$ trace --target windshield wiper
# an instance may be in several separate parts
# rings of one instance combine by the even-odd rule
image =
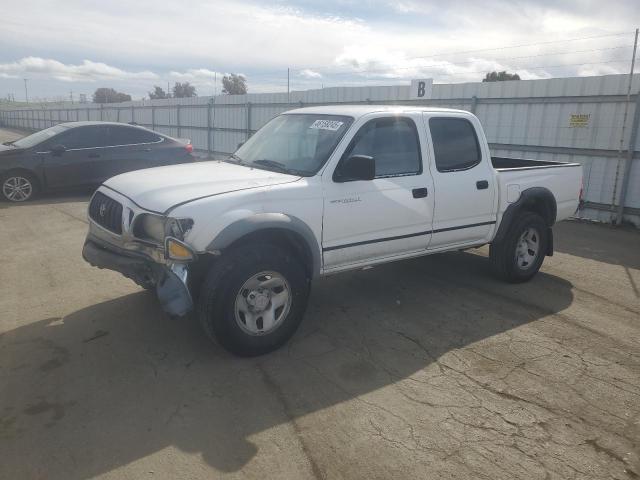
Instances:
[[[272,160],[266,159],[258,159],[260,160],[255,160],[250,164],[256,164],[261,166],[265,166],[271,169],[273,169],[282,173],[297,175],[303,175],[302,171],[290,168],[283,164],[283,163]]]
[[[241,164],[245,161],[235,154],[232,154],[223,160],[223,161],[231,163]]]
[[[12,141],[6,141],[5,143],[4,141],[2,145],[9,146],[13,146],[14,142]]]

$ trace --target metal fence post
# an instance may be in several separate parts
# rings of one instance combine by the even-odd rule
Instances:
[[[152,130],[155,130],[155,107],[152,103],[151,105],[151,120]]]
[[[478,101],[478,100],[477,96],[474,95],[471,100],[470,114],[471,113],[475,115],[477,107]]]
[[[118,107],[116,107],[116,121],[119,122],[120,122],[120,108]]]
[[[134,123],[135,123],[135,107],[133,103],[131,106],[131,122]]]
[[[640,91],[636,94],[635,109],[632,124],[630,138],[625,161],[623,173],[619,204],[617,210],[615,222],[616,226],[622,223],[628,188],[631,168],[634,160],[635,147],[637,142],[637,134],[640,127]]]
[[[88,106],[86,109],[87,121],[90,121],[91,117],[90,113],[90,109]]]
[[[100,107],[100,121],[103,121],[103,112],[104,106],[101,102]]]
[[[246,105],[246,140],[250,139],[251,133],[251,102],[247,102]]]
[[[211,136],[212,134],[212,108],[213,96],[207,104],[207,150],[208,158],[211,158],[212,152]]]
[[[180,113],[181,109],[181,106],[178,102],[177,107],[177,137],[180,138],[181,136],[181,117]]]

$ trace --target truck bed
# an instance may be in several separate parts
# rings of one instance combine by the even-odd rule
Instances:
[[[578,166],[580,165],[576,163],[561,162],[518,158],[498,157],[491,157],[491,161],[494,168],[500,171],[522,169],[546,168],[555,167]]]

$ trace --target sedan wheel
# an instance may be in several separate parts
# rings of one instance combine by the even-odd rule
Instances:
[[[25,176],[19,175],[12,175],[4,179],[2,186],[2,193],[7,200],[14,202],[20,202],[28,200],[32,197],[34,189],[32,181]]]

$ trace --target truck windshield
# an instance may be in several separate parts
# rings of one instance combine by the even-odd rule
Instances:
[[[280,171],[297,175],[308,176],[314,175],[323,166],[342,137],[353,121],[352,117],[332,115],[304,114],[285,114],[272,119],[240,147],[231,158],[237,162],[261,169]]]
[[[21,148],[29,148],[34,146],[68,129],[69,128],[61,125],[58,125],[45,129],[28,136],[22,138],[13,142],[12,145]]]

